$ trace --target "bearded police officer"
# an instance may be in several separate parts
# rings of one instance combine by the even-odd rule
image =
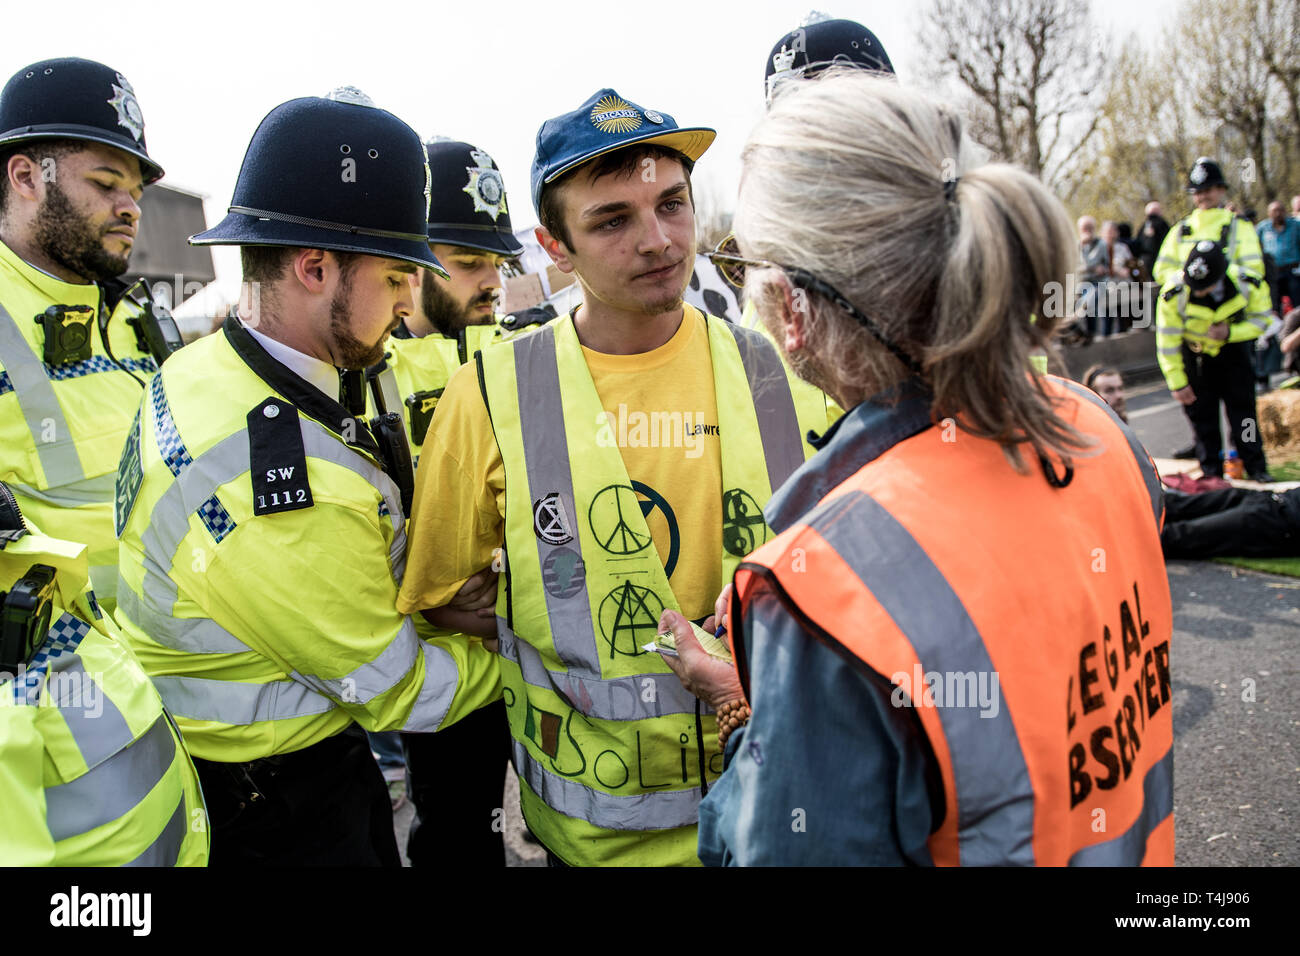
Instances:
[[[240,245],[246,293],[237,319],[178,353],[152,382],[125,451],[118,481],[121,585],[120,623],[181,727],[198,765],[213,822],[215,864],[398,864],[388,792],[360,729],[434,731],[501,695],[496,658],[466,638],[424,642],[394,605],[404,566],[406,501],[410,488],[409,453],[397,411],[365,419],[364,370],[382,357],[384,336],[413,311],[411,276],[419,269],[442,270],[427,244],[428,172],[420,140],[408,125],[349,88],[324,97],[294,99],[271,110],[251,139],[227,218],[192,243]]]
[[[1168,232],[1161,247],[1152,271],[1154,280],[1163,285],[1179,272],[1197,243],[1207,239],[1218,243],[1224,251],[1230,265],[1235,266],[1242,276],[1250,275],[1261,282],[1265,277],[1265,269],[1258,238],[1252,224],[1233,215],[1224,205],[1228,189],[1220,164],[1208,157],[1199,157],[1189,172],[1186,189],[1193,197],[1195,208],[1190,215],[1176,223]]]
[[[698,799],[721,768],[714,718],[643,645],[653,641],[661,607],[679,607],[692,619],[707,616],[723,575],[767,535],[759,510],[778,484],[804,460],[803,430],[826,428],[825,404],[800,420],[778,356],[765,338],[682,304],[694,261],[695,234],[689,172],[715,136],[708,128],[679,128],[672,117],[602,89],[575,110],[545,122],[538,134],[532,181],[539,240],[558,268],[579,278],[584,300],[574,313],[487,349],[453,376],[434,416],[419,470],[409,565],[400,607],[441,609],[505,544],[504,585],[496,589],[504,693],[525,820],[555,861],[570,864],[664,865],[694,863]]]
[[[432,183],[428,230],[431,251],[447,271],[447,278],[421,272],[415,279],[419,295],[412,312],[395,329],[387,347],[386,366],[392,369],[397,389],[395,396],[405,410],[413,456],[417,458],[436,404],[451,374],[479,349],[503,337],[496,312],[502,283],[500,267],[523,251],[512,230],[502,177],[491,156],[471,144],[444,139],[425,143]]]
[[[113,476],[145,382],[163,358],[181,343],[169,316],[149,309],[147,288],[139,281],[129,286],[118,279],[126,270],[140,220],[142,186],[162,178],[163,170],[147,155],[142,114],[130,83],[109,66],[83,59],[61,58],[34,63],[14,75],[0,92],[0,473],[31,520],[52,536],[88,544],[91,582],[101,604],[111,611],[116,583],[116,546],[112,523]]]
[[[204,865],[208,856],[208,830],[197,774],[171,718],[110,617],[103,613],[87,583],[86,546],[43,535],[25,518],[7,485],[0,481],[0,603],[3,607],[3,629],[0,633],[0,823],[0,865],[111,866]]]
[[[470,143],[443,139],[426,142],[432,187],[427,229],[431,251],[447,271],[446,279],[425,271],[415,279],[419,293],[411,314],[395,329],[384,355],[397,389],[389,407],[402,406],[414,457],[418,456],[435,409],[451,375],[476,352],[503,337],[495,312],[502,284],[500,270],[504,263],[524,250],[513,234],[502,176],[491,156]],[[449,864],[464,867],[505,866],[504,835],[500,820],[504,766],[509,759],[509,738],[503,702],[496,702],[473,713],[452,728],[436,734],[403,734],[409,793],[417,811],[408,837],[407,856],[412,865]],[[417,618],[417,629],[422,636],[451,634]],[[458,767],[456,784],[448,786],[446,768]]]

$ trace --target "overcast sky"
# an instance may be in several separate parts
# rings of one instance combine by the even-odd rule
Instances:
[[[209,224],[223,218],[250,135],[265,114],[284,101],[351,83],[426,136],[440,134],[474,143],[491,153],[502,169],[515,228],[537,222],[527,191],[536,131],[542,120],[579,106],[590,94],[607,85],[641,106],[672,114],[680,124],[712,126],[720,135],[696,169],[697,189],[730,198],[744,139],[763,109],[763,65],[773,43],[807,14],[811,0],[756,0],[715,4],[698,0],[503,2],[313,0],[308,4],[273,0],[121,6],[86,0],[64,0],[51,16],[33,16],[21,30],[21,41],[0,44],[0,79],[39,59],[73,55],[99,60],[122,72],[135,89],[144,114],[149,152],[167,171],[165,183],[206,195]],[[914,74],[926,52],[915,36],[923,4],[909,0],[837,3],[820,0],[816,9],[864,23],[877,34],[903,77]],[[1131,0],[1093,0],[1102,27],[1120,36],[1134,26]],[[238,281],[238,254],[214,248],[221,285]],[[1140,4],[1146,23],[1174,7],[1175,0]],[[10,10],[10,40],[17,35]]]

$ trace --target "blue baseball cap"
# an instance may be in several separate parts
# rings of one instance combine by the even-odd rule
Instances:
[[[614,89],[606,88],[593,94],[577,109],[544,122],[538,132],[536,152],[531,171],[531,193],[535,208],[540,212],[541,187],[580,165],[601,155],[635,144],[658,144],[677,150],[694,162],[709,148],[716,136],[716,130],[702,127],[679,128],[673,116],[642,107],[623,98]]]

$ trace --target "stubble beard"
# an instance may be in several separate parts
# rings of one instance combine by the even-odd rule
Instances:
[[[349,325],[350,305],[350,276],[345,274],[330,304],[330,331],[334,346],[334,354],[338,367],[346,369],[365,369],[378,363],[384,357],[383,336],[374,345],[367,345],[354,335]]]
[[[57,182],[48,182],[45,196],[37,211],[34,226],[34,238],[37,245],[47,257],[69,271],[87,280],[105,282],[115,279],[128,269],[129,253],[117,257],[104,249],[103,238],[110,229],[127,224],[120,220],[111,221],[98,234],[76,210]]]

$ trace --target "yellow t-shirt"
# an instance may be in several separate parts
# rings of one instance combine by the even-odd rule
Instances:
[[[708,335],[703,313],[686,305],[682,323],[667,344],[637,355],[615,355],[582,349],[607,418],[607,428],[584,422],[582,427],[597,427],[597,440],[616,441],[680,608],[688,618],[699,619],[710,614],[721,587],[722,524],[720,439]],[[408,538],[408,561],[397,606],[405,613],[446,604],[470,575],[489,565],[504,541],[504,467],[478,383],[476,368],[472,363],[454,373],[438,405],[421,453]]]

